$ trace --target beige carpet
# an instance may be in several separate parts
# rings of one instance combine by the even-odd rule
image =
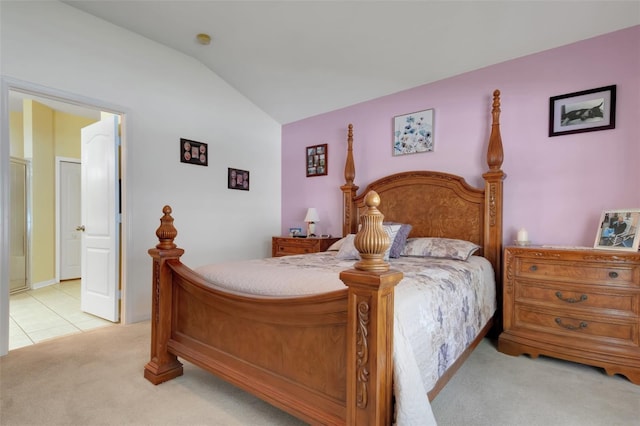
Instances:
[[[125,326],[108,327],[77,335],[69,336],[12,351],[0,360],[0,425],[301,425],[300,421],[187,363],[183,376],[155,387],[143,378],[143,366],[148,360],[150,327],[148,322]],[[635,425],[640,415],[640,388],[621,377],[609,377],[595,368],[543,358],[532,360],[525,356],[511,357],[498,353],[490,341],[485,340],[432,404],[439,425],[577,425]]]

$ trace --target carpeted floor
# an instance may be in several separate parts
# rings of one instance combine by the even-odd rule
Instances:
[[[150,324],[146,322],[127,326],[113,326],[50,341],[12,351],[0,360],[0,425],[17,425],[300,425],[304,423],[186,362],[183,376],[155,387],[143,378],[143,366],[149,359]],[[498,353],[490,340],[485,339],[432,404],[435,415],[440,425],[490,425],[495,426],[548,425],[635,425],[640,415],[640,388],[624,378],[607,376],[599,369],[545,358],[511,357]]]

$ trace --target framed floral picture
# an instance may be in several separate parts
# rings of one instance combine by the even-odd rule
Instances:
[[[434,109],[426,110],[394,117],[393,156],[397,156],[409,154],[428,152],[434,151]]]
[[[638,251],[640,239],[639,233],[640,215],[640,209],[625,209],[621,210],[606,210],[602,212],[594,244],[594,248],[604,249],[634,251]]]

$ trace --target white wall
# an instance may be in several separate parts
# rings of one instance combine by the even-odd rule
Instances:
[[[176,243],[187,250],[182,261],[192,267],[212,261],[262,257],[270,255],[270,236],[280,233],[280,136],[281,126],[199,62],[175,51],[58,2],[1,2],[0,6],[0,73],[5,81],[21,81],[111,105],[120,105],[126,114],[123,154],[125,173],[125,237],[123,241],[126,257],[125,318],[128,323],[150,318],[151,282],[151,260],[146,251],[156,244],[155,234],[163,205],[171,204],[179,233]],[[209,167],[179,163],[179,141],[180,137],[209,143]],[[226,178],[228,167],[250,170],[251,191],[228,190]],[[8,165],[8,131],[3,129],[0,149],[2,170]],[[6,300],[6,245],[2,244],[2,298]],[[4,221],[6,214],[7,191],[3,185],[0,210]],[[1,330],[6,330],[8,314],[0,311]]]

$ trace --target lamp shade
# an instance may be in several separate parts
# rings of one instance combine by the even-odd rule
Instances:
[[[315,222],[319,222],[319,216],[316,209],[314,208],[308,208],[304,221],[308,223],[310,222],[315,223]]]

